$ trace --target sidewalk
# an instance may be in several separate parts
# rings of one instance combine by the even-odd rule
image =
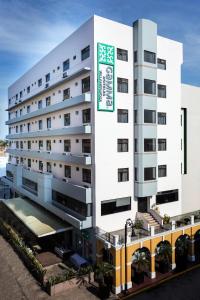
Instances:
[[[51,297],[44,291],[41,288],[39,284],[32,276],[9,244],[5,241],[0,234],[0,299],[5,300],[54,300],[72,300],[93,300],[100,299],[90,292],[84,287],[76,288],[69,290],[63,294],[57,296]]]

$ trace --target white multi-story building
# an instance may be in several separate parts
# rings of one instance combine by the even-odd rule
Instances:
[[[182,44],[178,42],[157,35],[157,24],[148,20],[139,20],[129,26],[96,16],[94,16],[9,87],[8,95],[9,101],[8,105],[9,147],[8,152],[10,156],[7,168],[7,176],[3,180],[10,185],[13,192],[29,198],[71,225],[72,229],[66,233],[74,247],[87,257],[92,253],[92,238],[96,226],[107,232],[118,231],[124,227],[127,218],[146,218],[153,207],[157,206],[161,215],[175,216],[190,209],[183,204],[182,187],[182,176],[186,171],[185,134],[181,125],[184,121],[186,110],[181,110],[181,66],[183,61]],[[87,243],[83,242],[85,235],[89,236]]]

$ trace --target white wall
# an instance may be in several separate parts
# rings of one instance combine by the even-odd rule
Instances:
[[[95,167],[96,171],[95,176],[95,204],[96,208],[95,221],[95,225],[107,231],[117,230],[123,228],[127,217],[134,219],[136,211],[136,203],[133,198],[133,111],[133,49],[133,44],[132,27],[121,24],[95,16],[94,21],[94,29],[95,33],[94,40],[94,70],[97,75],[97,42],[108,44],[115,47],[115,112],[109,112],[97,111],[97,78],[95,78],[95,105],[94,109],[95,119]],[[104,216],[101,216],[101,201],[108,200],[131,196],[132,207],[131,211]],[[117,77],[126,78],[129,80],[129,94],[117,93]],[[129,138],[129,153],[117,153],[117,138]],[[117,109],[129,109],[129,124],[117,123]],[[129,182],[118,182],[118,168],[129,168]],[[117,48],[128,50],[128,62],[117,60]]]
[[[175,41],[158,36],[157,41],[157,57],[166,60],[166,70],[157,70],[157,84],[162,84],[167,86],[167,98],[157,98],[157,112],[166,112],[167,116],[167,125],[157,125],[157,138],[167,138],[167,151],[158,151],[158,165],[167,165],[167,177],[158,178],[158,192],[176,189],[179,189],[179,201],[166,204],[159,205],[161,214],[167,214],[171,216],[176,215],[181,213],[181,128],[180,124],[181,106],[181,75],[182,53],[182,44]]]
[[[191,212],[200,209],[200,161],[199,157],[200,141],[199,135],[200,129],[200,88],[183,84],[182,87],[182,100],[181,107],[187,109],[187,174],[182,175],[182,209],[183,213]]]

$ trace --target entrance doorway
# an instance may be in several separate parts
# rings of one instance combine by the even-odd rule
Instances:
[[[144,213],[148,211],[148,197],[138,197],[138,212]]]

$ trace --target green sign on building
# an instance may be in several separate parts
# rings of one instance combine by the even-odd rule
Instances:
[[[108,44],[98,43],[97,48],[97,64],[98,62],[97,71],[97,107],[98,111],[102,111],[113,112],[114,110],[114,82],[115,78],[114,74],[115,57],[115,50],[114,46],[106,45]]]

